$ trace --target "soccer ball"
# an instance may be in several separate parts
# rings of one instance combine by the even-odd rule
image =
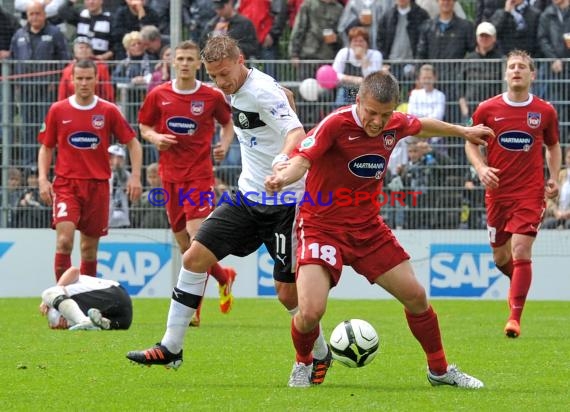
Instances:
[[[362,367],[368,364],[374,359],[378,352],[379,346],[379,337],[374,328],[368,322],[358,319],[352,319],[341,322],[333,331],[330,337],[330,342],[333,359],[348,367],[355,368]]]

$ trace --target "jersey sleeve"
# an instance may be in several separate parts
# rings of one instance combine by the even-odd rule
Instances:
[[[216,108],[214,112],[214,117],[217,122],[222,125],[226,124],[231,120],[232,116],[231,107],[225,96],[220,90],[214,89],[216,94],[215,101],[215,106]]]
[[[324,155],[332,145],[337,138],[337,134],[342,129],[338,116],[330,116],[330,115],[322,121],[313,129],[309,133],[292,154],[294,156],[299,155],[304,157],[312,163]]]
[[[257,94],[256,99],[259,105],[259,112],[261,120],[275,130],[279,131],[281,137],[285,138],[290,131],[299,127],[303,127],[296,114],[290,106],[284,91],[275,83],[271,88],[259,90]]]
[[[398,134],[397,132],[398,140],[402,139],[408,136],[414,136],[418,134],[422,129],[422,125],[418,117],[408,113],[394,112],[390,121],[390,123],[394,122],[397,128],[401,130]],[[387,130],[392,129],[391,124],[387,124],[384,129]]]
[[[57,110],[55,105],[52,105],[48,111],[40,130],[38,135],[38,139],[39,143],[45,145],[46,147],[53,148],[57,145]]]
[[[139,111],[138,118],[138,122],[145,125],[150,126],[154,126],[159,122],[160,118],[160,110],[155,109],[158,107],[157,103],[158,89],[156,88],[150,91],[144,100],[142,105]]]
[[[559,125],[557,113],[555,109],[548,103],[549,111],[549,121],[546,129],[544,133],[544,141],[545,145],[550,146],[554,145],[559,143]]]
[[[484,115],[483,117],[484,106],[481,102],[475,110],[472,115],[470,124],[473,125],[484,124]]]
[[[112,132],[116,139],[123,144],[126,144],[137,136],[134,130],[130,125],[126,119],[117,107],[113,106],[111,111],[112,115]]]

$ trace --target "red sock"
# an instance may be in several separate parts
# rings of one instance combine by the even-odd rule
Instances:
[[[441,337],[437,316],[431,305],[426,312],[416,315],[405,310],[406,318],[411,332],[418,341],[426,354],[428,366],[432,373],[439,375],[445,374],[447,370],[447,363]]]
[[[227,274],[225,270],[219,263],[216,263],[210,267],[208,271],[209,274],[216,279],[219,285],[225,285],[227,282],[228,278]]]
[[[94,261],[81,261],[80,270],[80,274],[96,277],[97,273],[97,262],[96,260]]]
[[[514,267],[509,294],[509,305],[511,313],[509,319],[520,322],[520,320],[528,292],[530,288],[532,277],[532,273],[531,260],[518,259],[513,262]]]
[[[506,264],[502,265],[496,265],[497,268],[506,276],[511,280],[514,268],[512,256],[509,261]]]
[[[296,328],[293,317],[291,324],[291,334],[294,346],[296,350],[296,361],[308,365],[312,364],[313,359],[312,352],[313,347],[316,340],[319,334],[319,327],[318,325],[311,331],[305,334],[302,333]]]
[[[64,272],[70,267],[71,267],[71,258],[69,254],[57,253],[55,255],[54,266],[54,270],[56,281],[58,281],[61,277]]]

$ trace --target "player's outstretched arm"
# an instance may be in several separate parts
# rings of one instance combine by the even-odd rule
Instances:
[[[445,122],[435,119],[426,117],[418,119],[422,125],[421,132],[415,136],[420,137],[434,137],[438,136],[451,137],[461,137],[472,143],[487,146],[486,140],[495,135],[492,129],[486,126],[480,125],[468,127]]]
[[[271,193],[281,191],[284,187],[297,181],[302,178],[310,167],[310,161],[301,156],[296,156],[286,162],[281,164],[282,168],[274,174],[265,178],[265,189]]]

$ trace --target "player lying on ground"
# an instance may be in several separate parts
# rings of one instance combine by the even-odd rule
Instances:
[[[130,297],[124,288],[116,281],[88,276],[80,274],[79,268],[72,266],[63,273],[56,285],[43,291],[40,312],[48,318],[49,326],[53,329],[85,330],[116,329],[128,329],[132,321],[132,303]]]

